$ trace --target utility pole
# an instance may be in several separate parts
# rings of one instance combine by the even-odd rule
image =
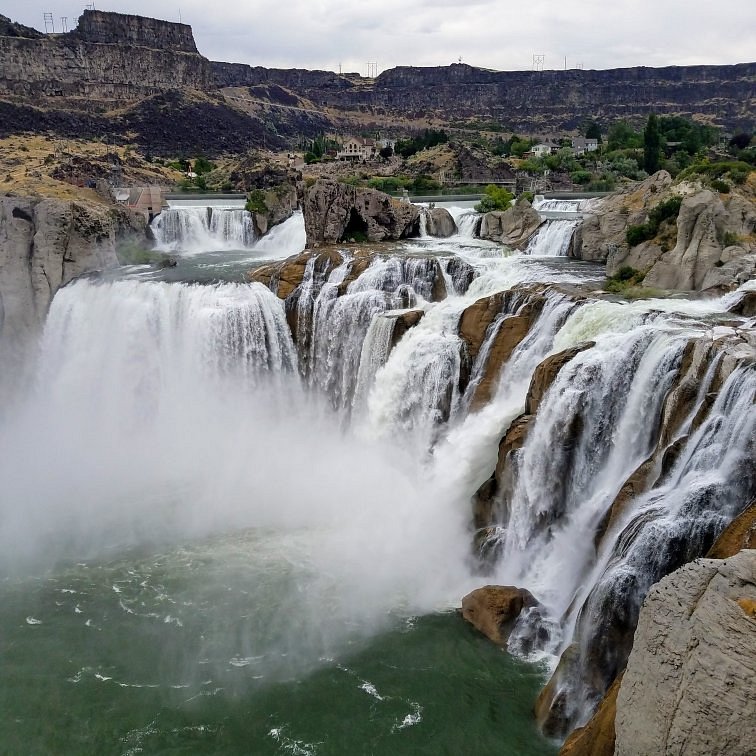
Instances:
[[[54,24],[53,14],[50,12],[43,13],[45,29],[45,33],[55,33]]]
[[[533,71],[543,71],[545,62],[545,54],[533,54]]]

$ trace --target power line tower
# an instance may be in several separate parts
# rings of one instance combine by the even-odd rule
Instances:
[[[55,33],[53,14],[47,12],[43,14],[44,20],[45,29],[45,33]]]
[[[66,16],[62,16],[60,20],[61,20],[61,24],[62,30],[63,33],[67,33],[68,29],[67,28],[67,18]]]
[[[533,71],[543,71],[545,62],[545,54],[533,54]]]
[[[377,62],[367,62],[367,78],[373,78],[377,77],[378,71],[378,66]]]

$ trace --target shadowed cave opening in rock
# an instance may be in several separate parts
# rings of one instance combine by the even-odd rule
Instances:
[[[368,225],[353,207],[350,212],[350,217],[340,241],[343,242],[348,241],[363,242],[368,240]]]

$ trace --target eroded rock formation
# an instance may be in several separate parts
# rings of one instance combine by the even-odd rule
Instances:
[[[620,756],[655,756],[659,754],[685,753],[691,756],[718,756],[752,753],[756,735],[756,622],[756,551],[745,550],[725,560],[702,560],[686,565],[662,580],[649,591],[641,610],[633,647],[617,698],[615,755]]]
[[[536,606],[538,603],[534,596],[527,590],[509,586],[488,585],[474,590],[462,599],[462,617],[497,645],[505,645],[509,634],[521,612],[525,609]]]
[[[355,187],[330,180],[319,180],[305,192],[303,207],[308,247],[337,243],[351,240],[377,242],[401,239],[419,235],[420,207],[395,199],[377,190]]]

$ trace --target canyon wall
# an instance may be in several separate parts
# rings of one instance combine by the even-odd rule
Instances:
[[[108,100],[136,99],[174,88],[212,89],[213,82],[210,62],[198,53],[189,26],[135,16],[85,10],[76,29],[66,34],[34,36],[0,36],[0,95],[11,95],[23,97],[50,96],[90,97]]]
[[[754,118],[756,63],[722,66],[686,66],[659,68],[641,67],[603,70],[495,71],[459,64],[441,67],[398,67],[385,71],[374,80],[349,75],[339,76],[331,72],[273,69],[226,64],[212,64],[216,86],[251,86],[273,82],[297,92],[319,106],[412,118],[433,116],[448,120],[465,118],[494,119],[512,129],[530,131],[577,128],[589,117],[607,122],[622,118],[639,119],[650,113],[709,116],[716,123],[729,128],[752,126]]]

